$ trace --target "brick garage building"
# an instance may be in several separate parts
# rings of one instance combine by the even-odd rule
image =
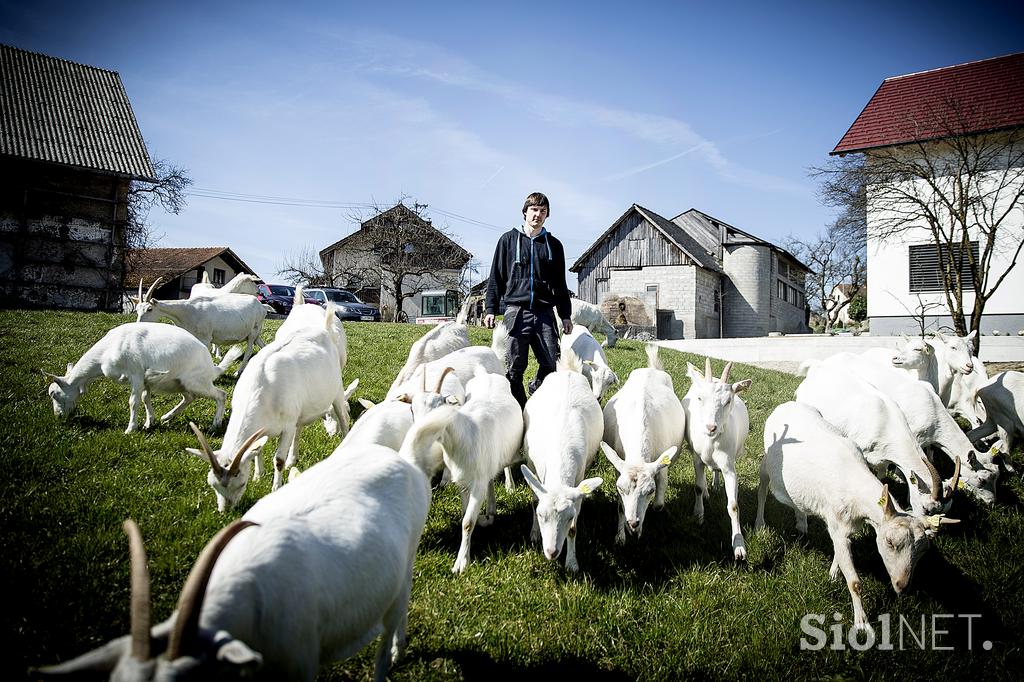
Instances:
[[[807,333],[804,280],[808,268],[784,249],[693,208],[669,220],[635,203],[580,256],[570,269],[579,276],[579,298],[599,305],[611,297],[632,296],[642,299],[656,321],[658,339],[764,336],[771,332]]]

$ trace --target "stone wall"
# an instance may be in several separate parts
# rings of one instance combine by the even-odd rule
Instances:
[[[727,276],[723,279],[724,336],[729,338],[765,336],[771,328],[771,288],[774,284],[771,250],[767,246],[741,245],[723,248],[723,268]]]

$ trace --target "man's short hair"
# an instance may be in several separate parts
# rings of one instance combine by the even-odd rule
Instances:
[[[523,215],[525,216],[527,209],[531,206],[541,206],[548,209],[548,216],[550,216],[550,207],[548,199],[542,192],[533,192],[526,197],[522,210]]]

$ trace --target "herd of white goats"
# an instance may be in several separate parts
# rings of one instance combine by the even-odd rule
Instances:
[[[161,419],[176,417],[196,395],[218,403],[213,428],[221,425],[226,394],[212,383],[239,354],[244,355],[222,444],[216,451],[193,423],[199,447],[188,451],[209,463],[208,480],[221,511],[239,502],[252,472],[262,475],[261,450],[271,435],[281,439],[274,460],[274,490],[213,538],[195,564],[171,618],[151,628],[147,563],[138,526],[126,520],[132,559],[132,633],[71,661],[38,671],[44,675],[99,669],[123,680],[234,676],[257,668],[271,679],[313,679],[320,663],[349,657],[381,634],[374,677],[381,681],[404,645],[415,554],[429,509],[432,476],[440,471],[463,492],[462,541],[452,571],[466,570],[474,526],[494,523],[494,479],[518,464],[537,501],[531,536],[551,561],[565,549],[565,568],[577,572],[576,529],[583,499],[603,483],[585,475],[600,449],[616,470],[620,504],[616,543],[641,534],[647,508],[664,504],[669,467],[685,441],[695,468],[695,516],[703,521],[707,466],[724,480],[735,560],[746,559],[746,549],[739,518],[736,462],[749,432],[748,412],[740,395],[752,381],[729,382],[730,364],[715,378],[708,360],[703,372],[689,364],[690,387],[681,402],[650,344],[647,368],[635,369],[602,409],[599,399],[619,381],[587,327],[604,322],[592,306],[574,301],[575,330],[563,338],[560,363],[521,411],[503,374],[507,332],[499,324],[491,347],[470,346],[465,319],[437,326],[416,342],[384,401],[368,408],[349,431],[349,400],[359,380],[343,387],[347,337],[332,309],[297,302],[272,341],[253,356],[266,314],[241,277],[219,291],[199,285],[187,301],[158,301],[139,287],[138,320],[112,330],[48,387],[57,416],[69,416],[90,380],[102,376],[131,385],[129,432],[136,428],[139,403],[146,407],[146,427],[154,421],[148,393],[181,393],[183,401]],[[807,363],[795,401],[779,405],[765,422],[756,525],[761,528],[768,490],[796,512],[798,530],[805,533],[809,514],[823,518],[834,544],[833,579],[842,571],[852,595],[856,628],[869,628],[850,551],[850,537],[864,521],[874,527],[879,552],[897,593],[908,587],[915,564],[943,522],[956,488],[965,488],[987,504],[994,500],[1000,465],[997,450],[1008,451],[1024,417],[1024,374],[1008,371],[989,380],[969,350],[971,338],[909,339],[897,352],[880,349]],[[284,472],[296,464],[300,429],[322,417],[329,434],[345,436],[333,454],[284,484]],[[906,505],[896,501],[876,475],[891,463],[909,484]],[[209,344],[240,341],[248,345],[214,365]],[[939,451],[955,461],[953,478],[943,481],[928,458]],[[977,427],[965,435],[951,416],[955,411]],[[177,326],[155,322],[169,316]]]

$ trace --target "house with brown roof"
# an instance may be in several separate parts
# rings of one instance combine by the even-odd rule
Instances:
[[[357,230],[318,252],[325,275],[321,285],[345,288],[355,293],[365,302],[379,305],[384,319],[414,319],[419,315],[423,291],[433,290],[460,290],[464,268],[474,256],[412,209],[400,203],[378,212],[361,223]],[[397,289],[394,284],[396,274],[402,274],[402,291],[405,297],[397,317],[395,311]]]
[[[610,300],[632,297],[642,300],[659,339],[744,337],[765,336],[772,332],[807,333],[805,278],[808,268],[785,249],[696,209],[686,211],[669,220],[642,206],[633,204],[568,268],[578,276],[578,297],[600,306]]]
[[[193,285],[202,280],[204,272],[214,286],[220,286],[242,273],[257,275],[230,247],[219,246],[215,247],[135,249],[129,251],[128,261],[131,265],[125,277],[124,286],[126,296],[137,295],[140,279],[146,289],[158,278],[163,278],[163,283],[152,294],[159,299],[184,299],[189,297]]]
[[[988,285],[1006,277],[986,303],[980,326],[981,333],[996,331],[1012,333],[1024,328],[1024,266],[1014,264],[1024,242],[1024,52],[885,79],[834,149],[832,155],[862,154],[869,181],[866,215],[868,244],[866,276],[872,292],[867,305],[872,334],[914,333],[920,330],[918,318],[923,317],[927,328],[952,327],[952,319],[945,293],[944,272],[964,281],[963,302],[968,322],[975,299],[972,267],[990,257]],[[935,215],[943,230],[935,233],[928,216]],[[957,205],[970,206],[965,218],[959,218]]]
[[[124,260],[124,239],[130,185],[134,180],[153,181],[154,169],[118,73],[0,44],[0,206],[0,300],[4,306],[43,307],[120,311]]]

